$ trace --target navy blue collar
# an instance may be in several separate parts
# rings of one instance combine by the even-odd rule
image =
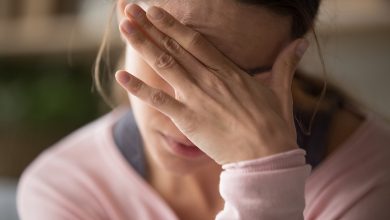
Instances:
[[[144,155],[142,139],[132,112],[133,111],[128,111],[114,126],[114,139],[117,146],[119,150],[124,157],[135,170],[144,178],[146,177],[145,159]]]

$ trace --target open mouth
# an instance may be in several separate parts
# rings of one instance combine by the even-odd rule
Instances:
[[[177,155],[187,158],[191,158],[189,159],[205,156],[206,154],[202,151],[195,145],[188,140],[189,141],[180,141],[172,137],[161,134],[166,143],[167,146],[169,151],[174,154]]]

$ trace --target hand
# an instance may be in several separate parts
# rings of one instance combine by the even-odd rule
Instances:
[[[298,148],[293,118],[293,103],[291,89],[292,79],[300,59],[308,46],[307,40],[301,39],[295,40],[281,52],[269,73],[271,77],[267,85],[253,78],[222,54],[198,32],[182,24],[167,12],[160,8],[151,7],[146,14],[138,5],[127,5],[125,12],[128,18],[123,21],[120,26],[121,32],[128,42],[154,70],[161,77],[174,89],[175,98],[160,90],[151,87],[132,75],[124,71],[117,72],[116,77],[121,86],[133,95],[147,103],[169,117],[181,132],[198,147],[218,163],[222,165],[228,163],[259,158]]]

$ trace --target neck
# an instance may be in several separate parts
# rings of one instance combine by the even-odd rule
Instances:
[[[328,143],[327,148],[326,157],[330,156],[333,153],[338,149],[342,147],[343,145],[362,123],[365,119],[364,115],[356,109],[351,109],[347,107],[340,107],[334,112],[330,125],[327,143]],[[301,107],[304,110],[308,112],[314,112],[318,101],[318,97],[313,96],[306,93],[303,88],[305,85],[303,84],[312,84],[318,86],[317,90],[320,91],[321,83],[313,79],[306,78],[306,80],[294,80],[293,85],[293,91],[294,101],[296,105]],[[332,106],[331,101],[326,98],[320,102],[318,110],[320,111],[325,110],[323,111],[329,110],[329,107]],[[331,90],[336,91],[343,100],[344,104],[348,103],[344,95],[344,94],[334,88],[332,88],[327,91]]]
[[[219,179],[222,167],[214,163],[210,163],[201,167],[189,174],[176,173],[166,169],[152,160],[147,160],[148,168],[148,175],[147,180],[151,186],[155,189],[174,211],[178,215],[182,217],[190,215],[197,216],[192,212],[202,213],[203,217],[198,215],[196,219],[207,219],[204,217],[210,215],[214,216],[218,211],[222,209],[223,201],[220,196],[218,188],[219,186]]]

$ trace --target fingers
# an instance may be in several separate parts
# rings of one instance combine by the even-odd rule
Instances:
[[[163,39],[165,35],[153,26],[153,24],[148,20],[146,16],[146,12],[139,6],[135,4],[129,4],[125,7],[124,12],[127,17],[131,18],[136,21],[137,25],[142,28],[143,31],[148,35],[149,39],[155,43],[162,48],[158,41],[156,43],[156,39]]]
[[[198,32],[184,25],[178,21],[171,15],[162,9],[154,6],[153,6],[147,10],[147,16],[152,23],[162,32],[174,39],[187,51],[199,60],[208,67],[215,70],[221,70],[221,68],[232,69],[232,62],[219,51]]]
[[[160,48],[165,51],[169,52],[181,65],[187,72],[192,73],[198,73],[204,71],[204,66],[196,59],[189,53],[180,46],[175,40],[163,33],[154,26],[146,16],[146,12],[142,8],[135,4],[129,4],[125,9],[126,16],[133,19],[142,30],[149,40],[156,44]],[[192,67],[190,69],[185,67]]]
[[[163,113],[169,117],[176,118],[180,117],[186,108],[184,104],[181,103],[161,90],[156,89],[151,87],[142,81],[128,73],[124,71],[118,71],[115,76],[120,85],[129,92],[140,99]]]
[[[124,34],[127,40],[131,45],[150,66],[166,81],[178,92],[182,94],[193,87],[193,84],[187,72],[171,55],[160,48],[154,43],[149,39],[145,35],[133,21],[128,20],[124,20],[120,25],[120,29]]]
[[[291,86],[294,74],[297,68],[302,57],[309,45],[308,41],[305,39],[298,39],[293,42],[289,45],[280,53],[275,62],[272,69],[272,79],[271,86],[282,91],[277,92],[287,92],[291,93]]]

